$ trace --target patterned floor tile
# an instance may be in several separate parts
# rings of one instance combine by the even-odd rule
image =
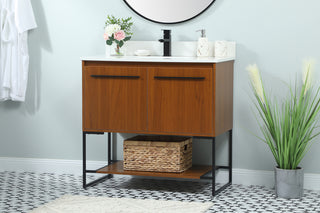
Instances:
[[[214,198],[211,195],[211,184],[207,182],[183,181],[159,179],[152,179],[132,178],[128,176],[116,176],[86,190],[82,189],[82,176],[65,174],[61,175],[49,173],[38,174],[34,173],[0,172],[0,213],[7,213],[27,212],[45,203],[49,202],[66,194],[77,195],[117,197],[121,197],[143,199],[170,200],[181,201],[210,202],[214,203],[208,212],[247,212],[291,212],[295,213],[304,212],[320,212],[320,191],[305,190],[303,198],[290,200],[278,198],[274,195],[274,190],[260,186],[253,186],[233,185]],[[87,181],[94,180],[95,176],[89,176]]]

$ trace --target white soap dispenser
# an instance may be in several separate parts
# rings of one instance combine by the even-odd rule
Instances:
[[[206,39],[206,34],[205,29],[203,29],[196,31],[198,32],[200,31],[201,32],[201,36],[198,40],[197,51],[197,56],[200,57],[208,57],[209,55],[209,43],[207,37]]]

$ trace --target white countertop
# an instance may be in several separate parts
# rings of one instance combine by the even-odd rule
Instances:
[[[155,62],[176,63],[218,63],[235,60],[235,58],[233,57],[224,58],[208,57],[183,57],[173,56],[169,57],[157,56],[107,56],[102,55],[100,56],[89,56],[81,57],[82,62],[83,61],[94,61],[125,62]]]

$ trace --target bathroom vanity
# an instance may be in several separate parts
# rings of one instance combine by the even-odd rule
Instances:
[[[232,138],[233,116],[233,70],[234,58],[217,59],[212,57],[205,58],[187,57],[137,57],[133,56],[115,57],[102,57],[82,57],[83,117],[83,187],[85,188],[107,178],[111,178],[113,174],[195,179],[207,178],[212,179],[212,194],[214,195],[232,183]],[[112,133],[126,133],[168,135],[178,135],[212,139],[212,165],[208,166],[195,165],[190,169],[182,173],[171,173],[149,172],[127,171],[123,170],[122,161],[116,161],[112,158],[111,139]],[[108,164],[103,168],[96,170],[86,170],[86,134],[103,134],[108,132]],[[229,131],[229,163],[225,166],[216,166],[215,159],[215,137]],[[215,169],[229,169],[229,182],[219,189],[215,191]],[[86,173],[104,173],[108,175],[90,183],[86,182]]]

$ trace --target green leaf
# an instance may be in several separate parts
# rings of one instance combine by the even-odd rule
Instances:
[[[108,45],[112,45],[112,41],[111,40],[107,40],[106,43]]]
[[[131,36],[128,36],[124,38],[123,41],[127,41],[131,39]]]
[[[119,47],[122,47],[124,44],[125,43],[121,40],[119,43]]]

